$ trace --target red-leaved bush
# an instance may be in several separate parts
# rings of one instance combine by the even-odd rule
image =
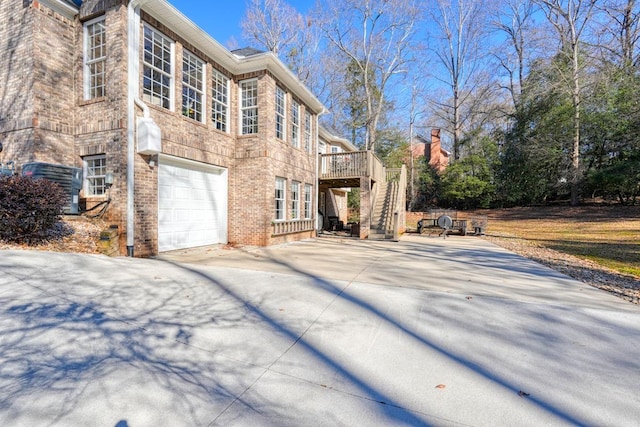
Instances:
[[[60,225],[63,208],[67,200],[66,195],[58,184],[44,179],[34,179],[29,177],[15,176],[0,177],[0,240],[19,243],[36,244],[48,240],[52,235],[51,230]]]

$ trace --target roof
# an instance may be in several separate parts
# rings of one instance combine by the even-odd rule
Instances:
[[[251,47],[246,47],[238,49],[230,51],[239,58],[244,58],[261,54],[266,52],[255,48]]]
[[[246,74],[264,70],[268,71],[292,92],[316,114],[322,114],[327,110],[317,98],[277,56],[271,52],[264,52],[251,48],[245,48],[232,53],[172,5],[166,0],[147,0],[142,2],[141,7],[144,11],[155,18],[209,57],[214,58],[223,67],[235,75]],[[244,52],[245,56],[237,54]]]
[[[335,135],[334,131],[323,125],[319,125],[319,137],[328,143],[339,143],[348,151],[354,152],[360,150],[356,146],[346,139]]]
[[[77,14],[82,3],[82,0],[40,0],[40,2],[48,7],[54,11],[59,13],[69,19],[73,19]]]

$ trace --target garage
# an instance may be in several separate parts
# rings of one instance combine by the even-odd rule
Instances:
[[[159,160],[158,205],[158,248],[160,252],[173,250],[222,243],[227,243],[227,169],[161,155]]]

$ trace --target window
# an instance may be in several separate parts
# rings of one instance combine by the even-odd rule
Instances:
[[[307,219],[311,219],[312,217],[312,211],[313,207],[312,200],[313,188],[311,184],[305,184],[304,193],[304,218]]]
[[[293,181],[291,185],[291,219],[295,220],[300,219],[300,182]]]
[[[85,194],[88,196],[97,196],[104,195],[106,188],[105,184],[106,166],[106,156],[104,155],[88,156],[84,158],[84,176],[86,177],[85,182]]]
[[[104,17],[88,22],[84,25],[84,99],[92,99],[105,96],[106,34]]]
[[[254,134],[258,134],[258,80],[251,80],[240,82],[241,100],[241,135]]]
[[[152,28],[145,26],[144,31],[143,83],[143,100],[153,105],[159,106],[168,109],[172,109],[173,75],[173,42],[169,39]]]
[[[275,196],[275,220],[278,221],[285,220],[286,192],[286,181],[284,178],[276,177]]]
[[[291,141],[294,147],[299,147],[300,145],[299,137],[300,119],[300,107],[299,103],[295,101],[292,101],[291,118]]]
[[[187,117],[202,122],[203,118],[204,80],[204,62],[186,50],[183,53],[183,69],[182,108],[182,114]]]
[[[212,80],[212,121],[215,129],[225,132],[228,131],[227,125],[228,121],[229,97],[228,93],[229,79],[222,73],[214,70]]]
[[[285,122],[286,100],[286,95],[283,89],[276,87],[275,102],[276,138],[283,140],[285,139]]]
[[[312,152],[312,142],[311,119],[311,115],[309,111],[305,111],[305,150],[308,154]]]

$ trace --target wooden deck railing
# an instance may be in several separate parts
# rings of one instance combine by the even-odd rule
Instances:
[[[334,179],[364,177],[370,177],[377,181],[383,181],[385,177],[385,169],[379,158],[372,151],[359,151],[355,152],[350,152],[323,154],[320,155],[320,179]]]

